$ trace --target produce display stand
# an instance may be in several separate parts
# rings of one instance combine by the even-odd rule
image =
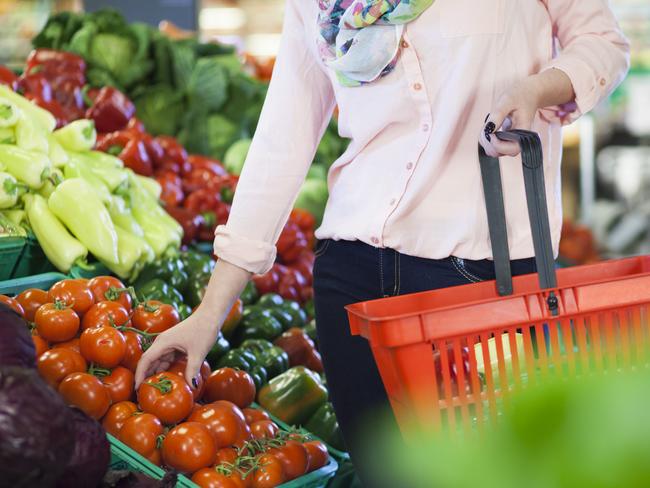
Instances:
[[[25,239],[21,237],[3,237],[0,241],[0,280],[11,279],[20,260],[21,255],[25,246]]]
[[[16,295],[27,289],[32,288],[47,290],[54,284],[59,281],[67,278],[67,276],[63,274],[55,272],[41,274],[2,281],[0,283],[0,294],[11,296]]]
[[[13,278],[18,278],[52,272],[56,271],[55,267],[49,262],[36,238],[33,234],[29,233],[25,239],[25,244],[20,255],[19,260],[11,276]]]
[[[498,134],[501,138],[518,141],[521,145],[528,206],[539,274],[511,278],[498,159],[480,154],[497,281],[475,284],[354,304],[348,307],[352,333],[366,338],[370,344],[399,425],[406,438],[418,430],[448,428],[450,436],[462,431],[481,430],[487,422],[496,423],[511,394],[524,387],[533,387],[548,378],[567,378],[614,372],[646,363],[650,333],[650,257],[638,257],[564,269],[555,272],[544,190],[541,147],[537,134],[521,131]]]

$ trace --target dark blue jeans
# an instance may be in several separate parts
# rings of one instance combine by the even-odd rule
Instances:
[[[345,306],[353,303],[386,297],[413,293],[495,279],[494,264],[488,260],[472,261],[451,257],[439,261],[408,256],[389,249],[378,249],[360,242],[324,240],[318,243],[314,271],[315,306],[319,349],[322,355],[329,392],[349,451],[365,487],[378,485],[377,481],[370,478],[373,467],[364,462],[366,446],[372,443],[367,431],[360,435],[365,419],[388,406],[388,399],[368,343],[366,339],[351,335]],[[513,275],[529,274],[536,271],[534,258],[511,262]],[[395,429],[394,419],[388,419],[394,424],[382,427]]]

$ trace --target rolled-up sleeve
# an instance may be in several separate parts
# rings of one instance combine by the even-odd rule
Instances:
[[[622,32],[610,7],[606,0],[544,0],[553,25],[553,33],[561,48],[558,54],[544,69],[558,69],[564,72],[571,80],[576,97],[574,102],[542,110],[542,116],[549,121],[558,121],[564,124],[571,123],[581,115],[590,111],[616,88],[624,78],[629,68],[629,43]]]
[[[237,188],[228,222],[215,230],[214,250],[217,257],[253,273],[265,273],[273,264],[276,254],[275,244],[287,220],[320,141],[330,119],[335,105],[333,90],[328,75],[319,59],[314,35],[308,34],[316,30],[306,22],[316,22],[316,16],[310,15],[312,8],[303,0],[288,0],[286,6],[282,38],[272,78],[261,115]]]

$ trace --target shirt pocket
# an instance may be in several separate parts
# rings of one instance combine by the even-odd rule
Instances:
[[[439,10],[441,35],[444,38],[449,38],[479,35],[502,34],[505,28],[505,0],[437,0]]]

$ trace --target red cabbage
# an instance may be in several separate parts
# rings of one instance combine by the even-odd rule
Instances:
[[[0,366],[19,366],[31,368],[36,368],[35,348],[26,322],[22,317],[7,305],[0,303]]]
[[[62,476],[57,481],[56,488],[66,488],[75,486],[92,488],[98,486],[107,471],[110,460],[110,446],[103,428],[98,422],[77,408],[71,408],[72,418],[69,428],[74,431],[75,437],[74,450]]]
[[[43,381],[35,370],[4,365],[0,370],[0,487],[52,487],[65,468],[72,453],[74,445],[74,433],[71,427],[71,412],[58,394]]]

